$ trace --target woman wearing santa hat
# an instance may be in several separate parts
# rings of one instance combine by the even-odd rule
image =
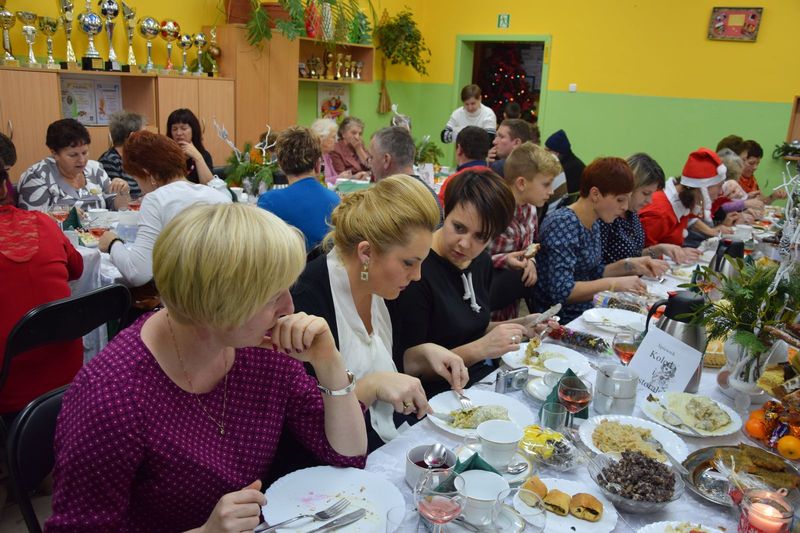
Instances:
[[[690,154],[680,177],[670,179],[663,190],[654,193],[652,202],[639,211],[639,217],[645,232],[645,246],[649,247],[661,243],[667,243],[682,246],[688,233],[687,228],[691,219],[702,218],[705,204],[710,206],[714,199],[718,197],[726,174],[726,168],[716,153],[707,148],[700,148]]]

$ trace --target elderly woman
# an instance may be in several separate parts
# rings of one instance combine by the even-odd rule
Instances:
[[[79,278],[83,270],[83,259],[48,215],[39,212],[22,210],[10,205],[0,205],[0,277],[4,283],[2,312],[0,316],[0,365],[9,333],[18,321],[33,308],[41,304],[68,297],[71,293],[68,281]],[[31,400],[46,392],[70,382],[83,363],[83,343],[78,339],[35,349],[12,359],[9,378],[0,390],[0,415],[19,413]],[[0,185],[8,181],[7,172],[0,161]]]
[[[460,356],[470,371],[470,380],[475,383],[493,370],[491,365],[484,364],[487,358],[495,359],[517,348],[525,335],[532,337],[536,334],[530,322],[538,315],[530,315],[502,322],[490,322],[489,296],[492,274],[492,260],[485,251],[490,241],[510,225],[515,207],[514,196],[505,181],[487,168],[481,169],[476,167],[454,175],[445,190],[444,207],[445,218],[442,226],[433,233],[431,252],[421,264],[421,280],[413,282],[400,295],[397,301],[400,332],[395,342],[395,361],[399,369],[409,369],[419,364],[423,344],[432,343],[451,350]],[[449,387],[443,380],[427,380],[426,391],[431,395]]]
[[[354,174],[351,169],[340,173],[336,173],[331,155],[336,145],[337,139],[338,126],[334,120],[327,118],[314,120],[310,127],[311,131],[319,137],[321,145],[324,176],[326,182],[330,185],[335,185],[337,179],[353,178],[358,179],[368,179],[369,173],[364,171]]]
[[[638,211],[651,203],[654,192],[664,189],[665,177],[663,169],[655,160],[645,153],[637,153],[626,159],[635,177],[635,186],[630,198],[628,210],[620,217],[609,223],[599,221],[602,242],[603,264],[610,264],[626,258],[647,255],[654,258],[666,255],[677,263],[695,263],[700,255],[696,248],[689,248],[667,243],[655,244],[646,248],[644,246],[644,230],[638,216]]]
[[[628,258],[608,264],[603,262],[600,221],[610,224],[616,219],[625,215],[629,207],[630,195],[634,188],[634,175],[627,163],[618,157],[597,158],[585,168],[581,178],[579,199],[569,206],[552,212],[544,219],[540,233],[542,247],[537,257],[539,280],[535,288],[535,302],[541,310],[560,302],[563,306],[559,314],[564,322],[571,321],[591,306],[592,296],[601,291],[645,291],[645,286],[638,275],[660,276],[667,268],[666,263],[647,257]]]
[[[140,287],[153,279],[153,249],[160,233],[172,219],[185,209],[197,203],[231,203],[230,196],[205,185],[191,183],[185,176],[185,155],[176,142],[165,136],[144,130],[133,133],[125,140],[123,152],[123,166],[133,176],[142,192],[146,194],[141,205],[136,240],[130,247],[124,246],[122,240],[112,231],[105,232],[100,238],[99,247],[100,251],[110,253],[112,262],[120,271],[126,284],[133,287]]]
[[[211,154],[205,149],[202,140],[202,130],[198,119],[190,109],[181,108],[171,112],[167,119],[166,132],[169,137],[178,143],[185,155],[185,176],[192,183],[206,184],[213,179],[213,162]]]
[[[56,431],[53,514],[46,524],[47,531],[252,531],[258,524],[263,498],[259,478],[269,473],[280,435],[290,431],[313,455],[332,465],[364,467],[367,445],[363,413],[354,392],[355,378],[347,369],[324,319],[300,313],[295,315],[289,289],[305,266],[305,250],[299,233],[272,214],[245,204],[195,206],[179,214],[161,233],[154,249],[154,276],[166,308],[144,316],[117,336],[99,355],[81,369],[65,396]],[[314,367],[316,380],[304,372],[303,361]]]
[[[370,447],[375,448],[397,435],[394,412],[405,414],[416,413],[419,419],[430,411],[419,379],[412,375],[441,375],[459,390],[466,382],[467,372],[460,358],[447,350],[431,346],[424,347],[424,365],[406,366],[407,374],[399,373],[392,357],[393,344],[400,335],[394,330],[391,304],[411,282],[420,279],[422,262],[429,253],[433,231],[439,221],[439,209],[426,187],[418,180],[402,175],[385,178],[371,188],[348,194],[332,214],[332,230],[327,239],[333,246],[326,256],[320,256],[308,265],[292,292],[298,310],[323,317],[328,321],[347,364],[359,380],[356,393],[360,401],[370,407]]]
[[[354,174],[370,171],[370,159],[369,154],[363,142],[362,136],[364,129],[364,124],[360,119],[353,117],[346,117],[340,125],[338,131],[339,139],[330,155],[334,171],[339,174],[349,170]]]
[[[75,204],[78,200],[85,206],[107,207],[114,209],[126,209],[129,201],[129,185],[121,178],[110,178],[97,161],[90,160],[88,156],[91,139],[88,130],[75,119],[61,119],[50,124],[47,130],[46,143],[51,152],[50,156],[33,165],[22,174],[18,184],[20,206],[30,210],[46,211],[55,204]]]
[[[124,149],[124,144],[129,135],[144,128],[146,119],[140,114],[127,111],[122,111],[112,114],[109,121],[109,133],[113,145],[97,159],[110,178],[122,178],[129,184],[131,197],[137,197],[142,193],[135,179],[125,172],[122,163],[122,156]]]

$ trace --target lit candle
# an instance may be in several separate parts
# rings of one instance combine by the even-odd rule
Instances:
[[[784,526],[786,523],[780,511],[770,505],[762,503],[753,503],[750,507],[748,517],[749,525],[764,533],[781,533],[785,531]]]

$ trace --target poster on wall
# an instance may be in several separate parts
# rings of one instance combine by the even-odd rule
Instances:
[[[708,39],[719,40],[747,41],[752,42],[756,41],[757,36],[762,16],[763,8],[729,7],[713,7],[708,29]]]
[[[339,123],[349,114],[349,98],[350,86],[342,84],[330,84],[320,83],[318,86],[318,99],[317,116],[320,118],[330,118]]]
[[[97,116],[97,125],[107,125],[112,114],[122,110],[122,105],[120,81],[95,81],[95,97]]]
[[[82,78],[82,79],[61,77],[61,84],[62,117],[74,119],[85,125],[96,125],[97,121],[94,84],[94,80]]]

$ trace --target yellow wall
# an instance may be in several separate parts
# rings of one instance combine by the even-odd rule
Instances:
[[[167,18],[175,19],[181,26],[182,33],[196,33],[205,25],[224,22],[224,14],[218,11],[218,0],[129,0],[127,4],[136,9],[137,19],[149,15],[160,21]],[[58,5],[61,3],[56,0],[7,0],[6,9],[13,12],[24,10],[41,15],[54,17],[58,16]],[[128,46],[120,0],[120,5],[120,15],[115,19],[114,40],[115,50],[118,58],[122,63],[126,63]],[[11,30],[13,52],[17,56],[27,56],[27,46],[21,32],[21,24],[19,20]],[[86,49],[88,41],[86,35],[79,30],[76,19],[73,23],[72,42],[79,61]],[[59,28],[54,40],[54,54],[57,60],[64,58],[66,47],[63,28]],[[153,58],[155,63],[163,65],[166,59],[165,42],[158,37],[153,43]],[[145,40],[136,32],[134,39],[134,48],[139,64],[146,63],[146,49]],[[108,40],[104,31],[94,39],[98,50],[104,58],[108,58]],[[46,56],[45,38],[39,33],[34,50],[38,58]],[[75,17],[85,9],[85,3],[81,0],[73,0]],[[180,64],[180,49],[175,45],[171,56],[174,63]],[[99,14],[96,0],[92,0],[92,9]],[[189,60],[194,58],[195,52],[193,48],[189,53]]]

